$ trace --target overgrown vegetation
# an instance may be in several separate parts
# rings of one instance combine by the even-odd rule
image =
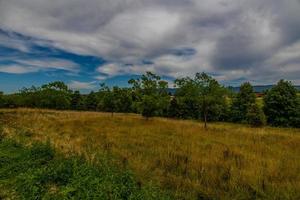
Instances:
[[[117,169],[131,169],[136,176],[136,182],[143,186],[152,183],[159,186],[162,190],[170,191],[175,196],[171,199],[268,199],[300,199],[300,138],[299,129],[266,127],[260,128],[252,128],[244,125],[225,123],[211,123],[206,130],[201,122],[185,120],[177,120],[162,118],[152,118],[146,121],[141,115],[115,113],[113,118],[110,113],[60,111],[28,109],[8,109],[1,110],[2,114],[0,118],[6,136],[27,143],[35,141],[45,141],[49,138],[56,150],[67,155],[75,153],[85,158],[89,163],[93,163],[106,154],[115,158],[113,162]],[[77,179],[85,184],[85,175]]]
[[[139,78],[129,80],[130,88],[122,88],[115,86],[112,89],[101,83],[99,91],[91,92],[87,95],[83,95],[78,91],[72,91],[62,82],[53,82],[39,87],[23,88],[20,92],[10,95],[4,95],[0,92],[0,107],[11,108],[19,107],[40,108],[44,108],[62,110],[81,110],[110,112],[112,115],[117,112],[126,113],[137,113],[141,114],[148,119],[155,116],[176,118],[183,119],[199,119],[205,122],[212,121],[229,121],[239,123],[247,123],[253,126],[261,126],[267,123],[272,126],[295,127],[300,127],[300,96],[297,96],[297,90],[290,82],[281,80],[272,90],[266,92],[263,100],[257,100],[251,84],[247,83],[242,84],[240,90],[237,94],[233,94],[226,88],[222,86],[214,79],[210,76],[204,73],[197,73],[194,78],[186,77],[177,79],[174,82],[176,89],[175,94],[168,94],[168,83],[159,76],[150,72],[148,72]]]
[[[297,95],[297,90],[289,81],[280,80],[276,86],[267,92],[264,98],[264,109],[268,119],[268,123],[275,126],[283,126],[288,127],[292,126],[296,127],[300,127],[300,103],[299,98]]]
[[[120,170],[108,162],[108,158],[100,156],[97,161],[92,164],[87,163],[86,160],[75,155],[66,157],[55,152],[52,148],[49,143],[33,143],[30,147],[26,147],[12,140],[2,140],[0,143],[0,199],[69,199],[154,199],[172,199],[156,188],[149,186],[142,185],[136,181],[133,175],[126,169]]]
[[[256,101],[256,97],[252,86],[250,83],[246,82],[247,83],[242,84],[239,92],[233,99],[230,110],[231,121],[234,122],[247,123],[253,126],[262,126],[266,124],[265,116],[262,109],[257,105]]]
[[[191,112],[195,114],[194,119],[203,119],[205,128],[207,127],[207,121],[221,121],[226,113],[226,90],[215,80],[211,77],[204,73],[197,73],[193,79],[188,77],[175,80],[175,85],[179,88],[176,92],[175,97],[179,104],[185,106],[179,107],[175,106],[174,108],[170,107],[171,110],[182,109],[176,112],[178,113],[183,113],[187,116],[191,115]],[[182,116],[175,116],[170,117],[174,117],[185,118]]]

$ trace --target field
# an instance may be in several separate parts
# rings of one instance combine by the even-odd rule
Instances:
[[[153,184],[158,186],[164,191],[173,193],[175,199],[300,199],[300,129],[266,128],[252,128],[247,126],[227,123],[212,123],[208,125],[208,130],[204,130],[202,122],[155,118],[147,120],[138,115],[132,114],[114,114],[113,116],[109,113],[59,111],[24,109],[4,110],[0,110],[0,123],[3,127],[3,133],[6,137],[28,145],[38,141],[43,142],[49,140],[55,149],[65,155],[76,154],[84,157],[89,164],[97,162],[99,155],[110,155],[113,159],[113,165],[121,169],[130,169],[134,174],[141,185]]]
[[[28,147],[9,139],[5,139],[0,142],[0,199],[51,199],[55,200],[60,199],[109,199],[114,200],[116,199],[155,200],[159,199],[164,200],[171,199],[165,194],[160,192],[160,190],[150,186],[139,185],[132,174],[126,169],[119,169],[110,164],[110,159],[102,154],[100,159],[92,164],[88,163],[81,157],[74,155],[67,157],[56,152],[50,145],[50,143],[35,143]]]

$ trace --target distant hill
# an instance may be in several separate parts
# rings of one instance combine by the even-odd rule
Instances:
[[[253,86],[254,91],[257,93],[261,93],[267,90],[272,88],[274,85],[256,85],[258,86]],[[231,88],[233,92],[239,92],[240,88],[241,87],[230,87],[230,90]],[[300,92],[300,86],[295,86],[299,92]]]
[[[267,90],[272,88],[275,85],[256,85],[258,86],[253,86],[255,92],[257,93],[261,93]],[[229,89],[230,89],[234,92],[239,92],[240,88],[239,86],[237,87],[229,87]],[[176,89],[176,88],[168,88],[168,92],[173,95],[174,93],[175,95]],[[295,86],[300,93],[300,85],[296,86]]]

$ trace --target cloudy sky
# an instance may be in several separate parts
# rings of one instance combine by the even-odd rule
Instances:
[[[0,90],[7,92],[15,91],[23,86],[39,85],[50,81],[59,80],[65,81],[71,88],[91,90],[96,89],[100,81],[112,85],[126,86],[128,78],[136,76],[147,71],[155,72],[170,81],[177,77],[190,76],[197,72],[207,72],[222,83],[226,85],[238,85],[242,82],[249,81],[254,84],[271,84],[282,78],[290,80],[295,84],[300,84],[300,0],[150,0],[9,0],[0,0]]]

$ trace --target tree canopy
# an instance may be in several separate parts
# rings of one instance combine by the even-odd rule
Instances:
[[[297,95],[297,89],[293,86],[291,82],[282,80],[280,80],[275,87],[266,92],[266,94],[264,97],[264,111],[267,116],[267,120],[269,124],[276,126],[283,126],[287,127],[292,126],[300,127],[300,101]]]
[[[161,79],[161,77],[151,72],[147,72],[138,78],[129,80],[130,87],[110,87],[101,83],[98,91],[92,91],[88,94],[82,94],[78,91],[71,91],[66,84],[60,81],[51,82],[38,87],[34,86],[27,88],[22,88],[19,92],[12,94],[4,94],[0,91],[0,107],[12,108],[19,107],[41,108],[65,110],[69,109],[78,110],[98,111],[114,113],[116,112],[129,113],[139,113],[147,119],[156,116],[186,119],[203,120],[206,128],[208,121],[228,121],[240,123],[247,123],[253,126],[260,126],[264,125],[267,117],[267,123],[273,126],[300,127],[300,100],[297,94],[297,89],[288,81],[281,80],[270,90],[266,92],[263,99],[264,103],[263,109],[256,102],[256,96],[250,83],[246,82],[241,85],[240,90],[237,94],[230,92],[217,81],[206,73],[196,73],[194,77],[187,77],[179,78],[174,81],[175,90],[174,94],[168,93],[168,82]]]
[[[210,76],[205,73],[197,73],[193,79],[187,77],[175,80],[175,84],[178,89],[177,90],[175,95],[177,100],[179,101],[179,104],[183,110],[183,117],[187,116],[192,115],[191,118],[202,118],[204,121],[206,126],[207,121],[214,121],[221,120],[225,112],[226,114],[226,89],[220,85],[217,81]]]

